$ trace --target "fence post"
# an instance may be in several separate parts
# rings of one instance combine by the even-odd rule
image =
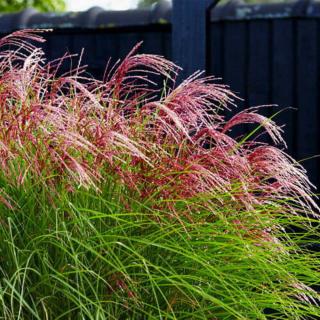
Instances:
[[[207,54],[208,47],[207,43],[209,27],[209,17],[210,9],[216,5],[220,0],[173,0],[172,21],[172,41],[173,61],[183,68],[179,78],[178,82],[190,75],[198,70],[206,70]]]

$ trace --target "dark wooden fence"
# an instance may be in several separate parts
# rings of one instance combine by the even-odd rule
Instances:
[[[281,107],[267,108],[264,112],[269,116],[282,108],[293,107],[297,110],[286,110],[274,119],[280,124],[284,125],[285,135],[290,154],[299,160],[320,154],[319,108],[320,104],[320,3],[302,0],[290,4],[255,6],[249,6],[235,3],[213,9],[207,31],[208,41],[206,64],[208,73],[219,77],[245,100],[239,102],[239,110],[246,107],[264,104],[277,104]],[[46,35],[47,42],[44,46],[48,59],[59,57],[67,50],[71,52],[79,52],[85,47],[83,62],[89,65],[88,71],[95,76],[101,77],[108,58],[112,56],[114,61],[125,56],[137,42],[144,41],[141,52],[162,54],[169,59],[173,58],[172,42],[171,7],[164,1],[161,6],[149,11],[132,11],[112,14],[95,8],[86,20],[85,12],[81,18],[65,15],[63,23],[54,21],[55,17],[29,12],[28,19],[22,19],[18,14],[9,20],[8,16],[0,17],[0,26],[4,33],[20,27],[58,27],[54,32]],[[320,186],[320,162],[318,157],[302,162],[308,171],[311,181]],[[238,129],[238,133],[244,133],[251,128],[243,127]],[[194,43],[185,43],[192,53]],[[174,47],[180,39],[174,36]],[[15,25],[12,19],[21,23]],[[10,23],[11,28],[3,28]]]

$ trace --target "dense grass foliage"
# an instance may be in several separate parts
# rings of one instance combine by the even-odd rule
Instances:
[[[177,86],[173,85],[179,67],[161,57],[136,53],[137,47],[125,59],[106,71],[103,82],[87,77],[80,63],[69,74],[59,75],[59,67],[68,56],[46,64],[42,51],[33,45],[42,39],[34,30],[18,31],[1,41],[0,70],[0,201],[0,319],[315,319],[320,318],[318,289],[320,283],[319,254],[311,248],[318,243],[317,234],[319,227],[318,208],[312,197],[311,186],[303,168],[275,145],[285,146],[280,130],[273,121],[258,114],[258,108],[247,109],[227,120],[221,112],[232,107],[237,99],[226,86],[214,83],[213,78],[202,78],[199,72]],[[257,128],[250,135],[234,138],[229,134],[233,127],[246,123],[257,123]],[[275,147],[258,141],[262,128],[272,138]],[[159,90],[155,82],[162,79],[164,85]]]

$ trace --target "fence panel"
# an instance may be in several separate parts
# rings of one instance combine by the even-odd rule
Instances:
[[[320,154],[319,124],[320,116],[319,112],[320,42],[320,4],[313,3],[312,11],[304,1],[302,7],[286,4],[265,6],[263,14],[253,10],[237,10],[237,6],[221,7],[213,9],[208,35],[207,60],[208,74],[223,78],[223,82],[229,85],[244,101],[238,103],[240,111],[245,107],[263,104],[278,104],[279,108],[266,109],[265,114],[269,116],[285,107],[294,107],[298,110],[285,110],[274,119],[284,127],[289,153],[299,160]],[[174,58],[173,49],[181,39],[172,36],[172,28],[170,22],[170,10],[164,6],[165,13],[162,20],[161,11],[147,12],[127,12],[128,18],[125,22],[126,13],[118,13],[114,15],[115,23],[111,27],[112,13],[103,11],[97,15],[97,27],[92,20],[90,28],[59,28],[53,32],[44,35],[49,41],[43,46],[49,60],[62,56],[64,52],[79,53],[84,46],[83,64],[89,64],[88,73],[101,78],[109,57],[113,58],[113,62],[125,56],[138,41],[145,41],[139,51],[160,54],[170,59]],[[320,158],[313,158],[304,163],[312,181],[320,187]],[[2,16],[0,20],[0,26],[11,26],[17,17]],[[250,130],[251,126],[242,126],[235,131],[235,135],[240,135]],[[195,52],[194,43],[184,42],[186,51]],[[42,16],[34,17],[28,13],[32,21],[40,21]],[[2,33],[10,32],[10,27],[2,28]],[[51,18],[49,14],[45,22],[49,27]],[[24,21],[24,27],[35,27],[38,25],[29,25]],[[109,19],[102,28],[104,16]],[[75,17],[74,21],[81,22],[79,17]],[[188,68],[196,70],[199,65]],[[65,66],[61,71],[65,71],[69,68]]]

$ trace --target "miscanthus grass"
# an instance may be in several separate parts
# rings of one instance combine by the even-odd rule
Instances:
[[[231,108],[237,99],[226,86],[214,83],[214,79],[195,74],[178,86],[173,85],[179,67],[161,57],[136,53],[136,47],[125,59],[106,71],[103,82],[86,76],[85,69],[80,64],[68,74],[59,75],[59,67],[68,56],[46,64],[42,51],[34,43],[42,40],[38,31],[27,30],[17,32],[1,40],[0,71],[0,319],[317,319],[320,315],[319,304],[319,254],[315,249],[318,244],[319,218],[310,183],[303,168],[280,149],[285,146],[280,129],[272,120],[259,115],[257,108],[245,110],[227,120],[222,114],[223,110]],[[247,136],[232,138],[233,127],[244,123],[257,123],[257,129]],[[262,128],[272,138],[273,146],[258,141]],[[158,88],[154,82],[157,76],[164,81],[163,88]]]

